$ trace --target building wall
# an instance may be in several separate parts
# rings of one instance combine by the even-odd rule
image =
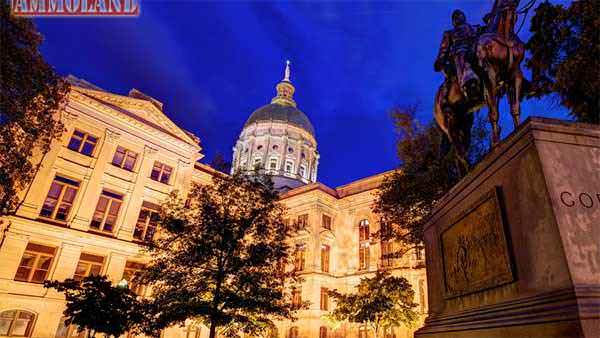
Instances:
[[[55,291],[46,289],[40,284],[18,281],[14,278],[28,243],[40,244],[54,248],[55,253],[46,278],[61,280],[73,277],[81,253],[93,254],[105,258],[102,270],[115,283],[122,279],[126,262],[146,263],[148,258],[141,252],[141,247],[133,239],[133,232],[143,201],[159,204],[174,190],[183,190],[190,185],[193,176],[195,181],[210,182],[210,173],[194,169],[194,163],[199,159],[201,150],[197,140],[171,123],[161,111],[161,106],[148,100],[111,94],[104,92],[73,87],[62,119],[65,129],[61,137],[54,141],[30,187],[24,194],[24,200],[16,215],[2,219],[0,258],[0,312],[15,309],[27,310],[36,314],[36,322],[31,337],[54,337],[64,308],[64,297]],[[79,182],[79,188],[65,223],[40,217],[40,212],[53,181],[57,175]],[[94,232],[90,225],[100,195],[104,189],[122,195],[122,202],[114,228],[111,234]],[[89,133],[98,139],[90,157],[67,148],[74,130]],[[131,172],[111,164],[118,145],[137,153],[137,161]],[[174,168],[167,184],[149,179],[155,160]]]
[[[381,244],[372,236],[380,229],[377,220],[371,209],[375,198],[376,188],[383,178],[384,174],[356,182],[334,190],[319,184],[310,185],[293,190],[283,195],[282,201],[288,208],[288,215],[292,221],[301,215],[308,214],[309,221],[306,229],[296,231],[294,238],[295,245],[304,245],[308,248],[305,269],[300,273],[303,279],[302,290],[302,300],[310,302],[309,309],[299,311],[297,322],[285,322],[278,325],[280,335],[288,338],[291,327],[297,327],[299,336],[303,338],[319,337],[320,327],[327,327],[327,323],[321,318],[328,312],[320,310],[321,288],[334,289],[343,292],[354,292],[361,278],[370,277],[379,269],[383,268],[381,257]],[[413,286],[415,293],[415,301],[424,304],[417,309],[424,315],[426,311],[426,278],[423,254],[411,251],[402,258],[392,260],[392,265],[385,267],[392,275],[405,277]],[[359,326],[346,324],[335,330],[328,328],[328,337],[358,337]],[[321,245],[330,246],[330,263],[329,272],[323,272],[321,265]],[[368,220],[371,236],[371,240],[359,241],[359,225],[362,220]],[[359,248],[360,244],[369,246],[368,268],[359,267]],[[395,338],[412,337],[413,329],[402,327],[394,329]],[[324,214],[331,217],[331,230],[324,228],[322,218]],[[333,300],[329,299],[329,310],[333,305]]]
[[[25,310],[35,314],[35,326],[28,336],[39,338],[55,337],[64,307],[64,296],[35,283],[16,281],[15,275],[29,242],[54,248],[55,253],[45,279],[61,280],[73,277],[81,254],[85,253],[103,257],[102,274],[106,274],[115,284],[124,277],[124,270],[128,262],[144,264],[149,260],[133,237],[134,230],[143,202],[159,204],[175,189],[184,194],[192,182],[210,184],[214,169],[196,162],[202,155],[198,139],[177,127],[162,113],[162,104],[134,90],[128,97],[74,86],[62,117],[66,129],[61,137],[53,142],[51,149],[43,158],[42,164],[29,190],[23,192],[24,200],[16,215],[3,218],[0,227],[0,313],[9,310]],[[375,232],[377,222],[369,208],[373,202],[376,183],[372,180],[360,181],[334,190],[316,183],[291,190],[281,198],[289,210],[290,219],[308,213],[308,226],[294,235],[294,242],[307,245],[306,266],[303,276],[302,298],[311,302],[310,309],[300,311],[298,322],[278,324],[280,337],[287,337],[290,326],[298,326],[300,337],[318,337],[324,312],[319,309],[321,287],[350,292],[362,277],[372,274],[379,266],[379,247],[376,241],[369,243],[371,251],[369,269],[358,270],[358,224],[361,219],[369,219]],[[53,180],[58,175],[80,183],[66,222],[59,222],[39,216]],[[112,233],[99,233],[89,227],[103,189],[122,195],[122,204]],[[67,148],[75,129],[98,137],[91,157]],[[426,277],[422,260],[408,259],[393,270],[395,274],[404,275],[415,286]],[[137,153],[137,161],[132,171],[119,168],[111,163],[118,145]],[[189,326],[165,329],[164,338],[208,337],[208,330],[202,327],[192,332]],[[174,169],[167,184],[149,178],[156,160]],[[330,270],[327,274],[321,271],[320,249],[323,244],[331,246]],[[329,337],[356,337],[358,328],[345,326]],[[323,213],[332,216],[332,230],[323,229],[321,222]],[[411,333],[405,330],[395,337],[408,337]]]

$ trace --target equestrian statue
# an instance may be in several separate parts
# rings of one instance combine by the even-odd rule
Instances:
[[[470,142],[471,128],[474,120],[473,113],[487,104],[492,136],[492,145],[498,144],[500,138],[499,115],[498,107],[500,98],[507,94],[515,128],[520,124],[520,101],[523,95],[522,90],[524,80],[520,65],[524,56],[524,44],[513,31],[517,18],[519,0],[495,0],[491,12],[484,17],[484,25],[470,25],[462,11],[456,9],[452,14],[452,29],[444,33],[439,52],[434,64],[434,70],[443,72],[445,79],[439,88],[435,98],[434,113],[436,122],[448,137],[461,161],[466,165],[466,158]]]

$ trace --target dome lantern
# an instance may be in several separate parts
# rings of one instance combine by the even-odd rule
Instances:
[[[295,88],[291,82],[290,77],[290,61],[286,59],[286,65],[284,73],[284,79],[276,85],[276,90],[277,94],[271,101],[271,103],[276,103],[282,105],[286,105],[296,107],[296,103],[293,98],[293,95],[295,91]]]

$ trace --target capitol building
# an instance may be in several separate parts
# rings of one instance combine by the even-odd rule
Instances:
[[[39,159],[43,162],[30,188],[21,192],[22,203],[15,215],[0,220],[0,337],[70,338],[87,336],[63,323],[64,295],[43,287],[43,280],[79,279],[91,274],[107,275],[115,284],[124,279],[129,280],[148,263],[150,258],[143,250],[143,242],[151,239],[157,228],[154,215],[163,201],[175,190],[186,192],[193,183],[209,184],[218,171],[201,162],[203,155],[199,137],[177,126],[166,114],[162,102],[135,89],[124,95],[108,92],[77,78],[68,77],[72,84],[64,111],[61,116],[65,131],[52,145],[49,152]],[[282,338],[373,337],[366,327],[348,323],[336,328],[329,327],[322,317],[336,305],[328,297],[328,290],[352,292],[361,279],[381,269],[406,278],[413,286],[417,308],[424,318],[427,312],[427,293],[424,252],[412,250],[398,259],[386,254],[395,251],[397,243],[380,241],[372,236],[379,228],[378,220],[372,210],[378,187],[386,173],[364,178],[338,187],[330,187],[318,182],[319,164],[334,160],[320,157],[315,127],[294,98],[294,88],[289,63],[271,101],[252,112],[244,123],[233,149],[232,172],[252,173],[258,169],[271,175],[291,223],[296,224],[292,241],[296,266],[304,282],[294,295],[296,301],[309,301],[309,307],[299,311],[297,321],[277,322],[277,335]],[[161,336],[167,338],[193,338],[208,337],[208,328],[192,323],[165,329]],[[415,328],[397,327],[385,337],[412,338]],[[151,287],[130,283],[130,287],[141,296],[149,296]]]

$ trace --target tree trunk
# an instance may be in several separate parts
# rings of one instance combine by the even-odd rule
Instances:
[[[210,327],[209,338],[215,338],[216,336],[216,330],[217,326],[215,322],[216,321],[211,321]]]

